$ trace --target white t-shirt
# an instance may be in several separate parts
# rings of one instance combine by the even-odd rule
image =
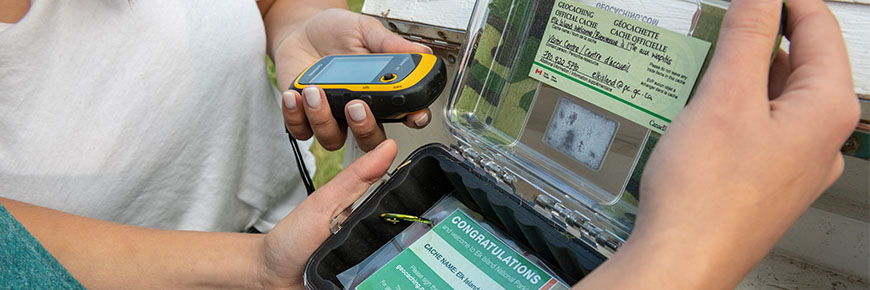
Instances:
[[[266,33],[255,1],[221,0],[144,0],[64,1],[32,0],[30,12],[16,24],[0,26],[0,196],[109,221],[157,228],[220,231],[239,231],[257,223],[262,230],[278,220],[260,220],[266,211],[277,206],[280,212],[267,215],[281,217],[305,197],[285,131],[279,105],[279,92],[270,84],[265,64]],[[306,143],[302,146],[310,165],[314,164]]]

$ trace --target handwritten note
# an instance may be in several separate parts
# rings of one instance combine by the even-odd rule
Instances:
[[[556,0],[533,65],[530,72],[531,77],[557,88],[660,133],[666,130],[673,119],[685,106],[710,47],[707,42],[570,0]]]

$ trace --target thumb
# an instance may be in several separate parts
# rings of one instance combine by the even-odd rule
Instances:
[[[312,251],[330,235],[329,224],[335,216],[348,207],[362,195],[368,188],[372,184],[385,174],[397,152],[397,145],[393,140],[387,139],[377,147],[357,160],[306,199],[271,231],[268,236],[277,241],[291,237],[297,238],[304,237],[300,240],[291,239],[290,243],[280,243],[284,245],[291,245],[294,251],[301,252]]]
[[[291,281],[300,282],[305,264],[311,255],[330,234],[329,224],[336,214],[349,206],[364,193],[369,186],[385,174],[397,152],[397,147],[394,141],[388,139],[356,161],[340,173],[331,181],[316,191],[293,211],[272,230],[265,236],[264,259],[266,272],[284,281]]]
[[[342,171],[329,182],[313,193],[306,201],[311,203],[312,208],[320,213],[330,213],[330,220],[358,199],[373,183],[381,178],[388,170],[397,153],[397,145],[393,140],[387,139],[371,151],[364,155]]]
[[[429,53],[433,53],[431,48],[427,46],[409,41],[398,35],[390,31],[377,20],[369,16],[361,15],[360,24],[360,29],[362,33],[364,44],[369,51],[375,53]]]
[[[699,91],[718,92],[740,90],[744,91],[733,94],[733,98],[740,98],[740,100],[719,100],[735,104],[743,105],[747,102],[766,108],[768,100],[766,96],[771,57],[779,28],[782,9],[782,0],[734,0],[731,4],[722,23],[717,47],[709,69]],[[697,98],[704,98],[709,95],[716,95],[709,93],[699,93]]]

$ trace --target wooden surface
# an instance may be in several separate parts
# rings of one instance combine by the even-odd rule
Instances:
[[[828,2],[829,6],[833,12],[837,15],[839,21],[849,50],[856,87],[856,92],[860,95],[870,95],[870,1],[866,0],[861,0],[857,1],[844,1]]]
[[[867,281],[853,276],[844,275],[817,265],[794,259],[787,255],[774,251],[767,255],[756,268],[735,289],[740,290],[748,290],[767,289],[778,290],[809,289],[818,290],[822,289],[843,290],[868,289]]]
[[[467,26],[467,22],[471,15],[475,1],[463,0],[369,0],[364,3],[362,11],[363,13],[391,18],[445,27],[454,29],[465,30]]]

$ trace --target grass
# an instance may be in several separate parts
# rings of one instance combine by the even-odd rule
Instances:
[[[325,149],[319,144],[319,143],[315,142],[310,149],[311,153],[314,155],[317,168],[315,174],[312,178],[315,188],[318,188],[328,182],[342,170],[344,152],[344,148],[337,151],[331,152]]]
[[[349,0],[347,1],[350,11],[360,12],[362,7],[364,0]]]

